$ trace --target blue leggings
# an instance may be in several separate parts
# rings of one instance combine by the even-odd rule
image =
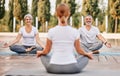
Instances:
[[[46,55],[47,56],[41,56],[41,60],[47,71],[47,72],[51,73],[60,74],[69,74],[80,73],[78,72],[82,71],[83,67],[84,69],[85,67],[88,63],[89,58],[88,60],[88,58],[84,56],[80,56],[76,58],[77,62],[77,63],[66,64],[64,65],[50,64],[50,56]]]
[[[11,47],[10,45],[10,50],[19,54],[28,53],[32,54],[36,54],[36,51],[40,50],[44,50],[43,49],[42,47],[36,47],[29,52],[26,52],[26,49],[31,47],[33,46],[29,46],[19,45],[12,45]]]

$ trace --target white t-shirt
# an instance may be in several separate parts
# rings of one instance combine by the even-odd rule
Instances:
[[[88,31],[85,26],[81,26],[83,27],[79,28],[80,39],[81,43],[85,44],[88,43],[95,43],[97,41],[96,38],[97,35],[101,33],[100,32],[98,28],[94,26],[91,26],[91,29]]]
[[[23,38],[22,43],[23,45],[30,46],[35,46],[36,45],[36,41],[35,36],[38,32],[38,31],[33,25],[32,27],[32,31],[29,33],[26,32],[25,27],[26,26],[24,26],[20,28],[19,33],[20,34],[21,34]]]
[[[79,34],[77,30],[69,26],[63,26],[57,25],[57,26],[49,30],[48,35],[48,40],[49,38],[52,42],[52,50],[51,48],[52,54],[50,62],[52,64],[59,64],[61,65],[64,64],[62,65],[66,64],[75,63],[77,62],[74,55],[74,44],[75,40],[79,38]]]

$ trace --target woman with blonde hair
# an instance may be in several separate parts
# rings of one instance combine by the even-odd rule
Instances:
[[[79,41],[79,34],[77,30],[69,26],[67,22],[68,22],[68,19],[70,15],[70,11],[69,7],[65,4],[59,4],[56,9],[56,16],[58,20],[58,25],[53,28],[52,28],[48,31],[48,35],[45,49],[42,51],[37,51],[37,57],[40,57],[41,55],[41,60],[47,71],[47,72],[52,73],[57,73],[62,74],[60,73],[66,74],[77,73],[81,71],[87,64],[88,62],[88,58],[90,59],[94,58],[92,57],[92,53],[88,53],[82,50],[79,46],[80,46]],[[77,56],[77,58],[76,56],[75,58],[74,47],[78,53],[82,55]],[[51,53],[48,52],[52,51],[51,52]]]

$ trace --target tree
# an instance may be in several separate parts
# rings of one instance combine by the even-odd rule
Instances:
[[[50,4],[49,0],[39,0],[38,5],[38,19],[42,25],[42,31],[45,32],[45,22],[48,21],[49,23],[50,17]]]
[[[20,17],[21,13],[21,9],[20,5],[19,0],[13,0],[13,14],[16,19],[16,20],[20,21],[22,19]]]
[[[13,30],[12,31],[13,25],[13,0],[9,0],[9,14],[8,25],[11,33]]]
[[[57,6],[57,5],[61,3],[61,0],[56,0],[56,8]]]
[[[72,16],[75,12],[77,3],[76,5],[75,0],[68,0],[68,6],[69,4],[71,14],[69,15]]]
[[[108,8],[108,7],[107,3],[103,0],[99,0],[99,5],[100,11],[97,17],[98,17],[98,27],[100,31],[101,32],[102,32],[106,31],[105,27],[106,23],[105,16],[109,14],[107,14]],[[108,32],[108,31],[107,30],[107,32]]]
[[[9,18],[8,13],[9,15],[9,11],[5,11],[5,14],[3,18],[1,19],[0,20],[0,31],[5,32],[9,31],[8,20]]]
[[[100,9],[98,7],[98,0],[83,0],[83,4],[82,8],[83,6],[81,14],[84,16],[89,15],[91,15],[91,17],[92,15],[94,22],[97,17],[100,11]]]
[[[33,19],[33,23],[35,26],[35,22],[36,18],[38,15],[37,16],[38,10],[38,5],[37,4],[39,0],[32,0],[32,13]],[[38,23],[39,26],[38,27],[39,30],[40,24],[40,20]]]
[[[13,5],[13,14],[16,19],[16,20],[21,21],[23,19],[24,15],[28,13],[27,10],[28,12],[27,8],[28,10],[27,5],[27,0],[14,0]]]
[[[109,23],[110,21],[109,25],[109,29],[113,28],[111,29],[113,30],[109,30],[115,33],[117,33],[118,27],[118,21],[120,18],[120,1],[118,0],[109,0],[109,10],[107,11],[111,11],[109,13]]]
[[[49,25],[51,25],[47,27],[49,28],[53,27],[57,25],[57,21],[56,17],[51,15],[50,18]]]
[[[77,28],[79,28],[79,25],[81,24],[79,24],[81,20],[80,19],[80,12],[76,12],[78,13],[74,13],[72,17],[73,19],[73,25]]]
[[[50,4],[49,0],[46,0],[46,4],[45,2],[46,5],[45,10],[46,8],[45,13],[46,22],[47,20],[49,23],[50,19]]]
[[[0,19],[2,19],[4,17],[5,13],[5,8],[4,3],[5,5],[5,0],[0,0]]]
[[[114,33],[117,33],[118,28],[117,24],[118,26],[118,19],[120,19],[120,1],[118,0],[110,0],[110,13],[111,17],[115,20],[114,27]]]
[[[22,21],[24,17],[28,12],[28,8],[27,3],[28,3],[27,0],[19,0],[19,2],[21,10],[21,14],[20,17]]]

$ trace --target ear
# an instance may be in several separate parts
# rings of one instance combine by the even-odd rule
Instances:
[[[72,13],[68,12],[68,16],[70,16],[70,14]]]
[[[56,18],[58,16],[56,12],[55,13]]]

